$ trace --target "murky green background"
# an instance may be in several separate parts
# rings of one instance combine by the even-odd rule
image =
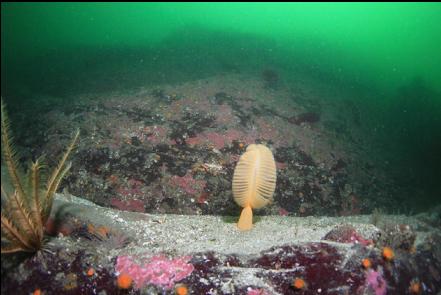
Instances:
[[[66,95],[91,91],[107,91],[158,83],[170,83],[206,77],[225,72],[254,73],[259,74],[264,67],[271,67],[277,70],[286,81],[309,77],[335,85],[344,93],[351,93],[361,108],[372,112],[368,128],[377,132],[375,140],[394,156],[391,162],[400,172],[404,183],[410,170],[418,175],[410,185],[421,187],[429,204],[434,203],[441,194],[441,3],[321,3],[317,4],[301,3],[286,4],[252,3],[85,3],[79,4],[1,3],[1,92],[13,109],[39,95],[57,96],[61,102]],[[115,78],[121,83],[114,83]]]
[[[44,4],[38,3],[18,4],[2,4],[2,58],[14,60],[40,55],[52,50],[63,51],[87,47],[91,49],[120,48],[133,48],[156,45],[177,30],[185,30],[200,42],[205,41],[196,37],[200,30],[219,30],[233,38],[236,33],[239,40],[241,34],[269,40],[264,45],[275,61],[296,63],[296,59],[306,59],[321,67],[320,71],[329,72],[365,83],[370,86],[375,85],[390,90],[418,76],[426,80],[431,87],[440,88],[441,72],[441,27],[440,23],[441,7],[440,3],[388,3],[374,4],[358,3],[354,4],[340,3],[304,4],[300,3],[282,4],[270,4],[266,3],[242,4],[227,3],[223,4],[154,3]]]

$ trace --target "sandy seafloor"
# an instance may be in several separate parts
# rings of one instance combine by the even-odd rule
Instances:
[[[352,225],[365,239],[375,239],[380,231],[372,222],[372,215],[334,217],[313,217],[261,216],[251,231],[239,231],[235,223],[222,216],[199,215],[151,214],[128,212],[102,207],[83,199],[71,196],[58,195],[59,206],[67,204],[75,208],[69,209],[84,220],[94,224],[102,224],[114,228],[118,228],[128,236],[132,237],[134,241],[131,245],[121,250],[116,254],[164,253],[172,253],[183,255],[191,253],[213,251],[221,254],[256,255],[262,251],[275,246],[316,242],[322,241],[326,234],[338,225]],[[405,224],[415,229],[420,228],[414,246],[420,245],[431,234],[436,233],[441,234],[441,229],[434,228],[429,226],[418,218],[404,215],[384,215],[380,217],[385,221],[396,224]]]

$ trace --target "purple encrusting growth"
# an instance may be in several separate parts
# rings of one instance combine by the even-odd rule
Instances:
[[[29,294],[38,289],[42,290],[43,294],[47,295],[56,294],[96,294],[103,292],[110,294],[115,294],[115,288],[114,282],[116,278],[115,274],[113,270],[105,267],[95,267],[96,275],[91,277],[87,276],[86,272],[89,267],[96,266],[93,262],[93,255],[82,250],[72,253],[66,253],[65,249],[59,249],[52,254],[42,253],[25,260],[17,271],[23,276],[18,277],[16,272],[15,276],[11,273],[4,273],[2,268],[1,294]],[[129,294],[137,294],[133,292]]]
[[[366,276],[366,284],[367,288],[375,292],[375,295],[386,295],[387,289],[387,285],[385,280],[383,276],[381,271],[368,270]]]
[[[193,273],[188,277],[181,282],[185,283],[196,294],[207,294],[211,290],[216,290],[221,291],[220,284],[220,278],[231,278],[228,272],[219,270],[219,268],[223,263],[217,258],[213,252],[209,252],[207,253],[199,253],[194,255],[191,261],[194,267]]]
[[[270,270],[259,275],[268,278],[277,291],[283,294],[294,294],[295,290],[292,286],[293,279],[297,277],[303,278],[307,284],[307,288],[303,294],[316,294],[320,290],[329,294],[340,294],[338,290],[348,290],[349,294],[355,294],[355,292],[363,282],[363,275],[359,270],[359,266],[349,264],[349,269],[343,265],[344,257],[335,247],[325,243],[313,243],[304,245],[276,247],[264,252],[258,259],[251,261],[252,266]]]
[[[436,263],[440,261],[429,252],[423,250],[415,255],[407,253],[398,253],[395,262],[386,262],[375,249],[356,244],[348,248],[319,242],[275,247],[263,251],[254,258],[247,258],[236,254],[222,255],[215,252],[197,253],[190,256],[168,257],[164,255],[156,255],[146,259],[136,256],[117,256],[108,263],[98,267],[91,252],[77,251],[68,255],[59,249],[53,255],[37,256],[26,260],[20,268],[21,278],[14,272],[2,272],[2,294],[9,294],[15,289],[19,287],[29,293],[39,288],[46,294],[95,294],[104,291],[108,294],[138,294],[148,290],[170,294],[177,283],[184,283],[192,294],[206,294],[211,291],[221,294],[234,289],[235,294],[249,294],[255,292],[270,294],[277,292],[281,294],[369,294],[381,295],[390,294],[407,294],[411,280],[418,279],[424,287],[425,294],[436,294],[441,288],[441,281],[437,274],[440,270]],[[118,290],[115,282],[119,273],[128,273],[135,282],[130,290]],[[305,289],[295,290],[292,285],[294,278],[302,278],[306,284]],[[372,268],[366,270],[360,264],[363,257],[369,257],[372,261]],[[96,275],[90,277],[85,274],[88,267],[95,267]],[[249,280],[238,279],[240,273],[253,273]],[[433,261],[429,266],[425,261]],[[7,279],[9,284],[3,284]]]
[[[172,177],[170,182],[172,186],[176,186],[183,190],[186,193],[193,196],[199,194],[201,194],[206,185],[206,181],[204,180],[200,180],[194,179],[190,173],[188,173],[181,177],[176,175]]]

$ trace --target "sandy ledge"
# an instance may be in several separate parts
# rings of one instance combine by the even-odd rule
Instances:
[[[329,243],[337,246],[349,248],[353,245],[322,241],[323,237],[334,228],[340,225],[352,225],[365,239],[374,239],[380,230],[371,223],[371,215],[340,217],[299,217],[277,216],[261,216],[252,231],[242,232],[237,229],[234,223],[228,223],[223,216],[193,215],[151,214],[121,211],[102,207],[83,199],[76,197],[57,194],[54,213],[62,206],[66,207],[63,212],[77,217],[85,222],[89,222],[96,225],[103,225],[119,229],[126,235],[133,238],[132,242],[118,254],[164,253],[170,253],[178,255],[212,251],[221,254],[253,255],[275,246],[280,246],[288,244],[299,244],[319,241]],[[428,225],[414,217],[399,215],[383,215],[381,219],[398,224],[406,224],[411,226],[417,234],[416,247],[423,241],[428,234],[441,231]]]

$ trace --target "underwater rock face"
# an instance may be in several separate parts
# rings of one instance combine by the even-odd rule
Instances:
[[[28,294],[38,290],[47,294],[175,294],[175,288],[186,288],[190,294],[280,294],[438,294],[441,290],[441,231],[425,222],[426,217],[383,216],[384,221],[397,224],[407,221],[415,230],[416,240],[411,249],[384,247],[377,238],[381,230],[369,223],[369,217],[311,218],[297,218],[282,216],[266,217],[255,223],[253,230],[245,233],[238,231],[234,223],[227,223],[218,217],[208,216],[155,215],[133,212],[126,212],[100,207],[82,199],[71,196],[69,200],[58,194],[51,218],[53,233],[43,251],[32,256],[23,254],[2,256],[1,294]],[[129,284],[122,289],[117,280],[123,275],[129,277]],[[373,241],[368,244],[360,243],[360,238]],[[393,256],[385,256],[385,248],[392,252]],[[342,238],[338,238],[338,233],[343,233]],[[302,284],[293,284],[300,279]]]
[[[73,164],[71,171],[61,186],[72,194],[81,196],[101,205],[131,211],[156,213],[237,215],[239,209],[232,201],[231,185],[234,168],[239,158],[249,144],[263,143],[274,152],[277,168],[277,184],[273,203],[256,214],[281,214],[295,216],[328,215],[334,216],[369,213],[375,208],[394,208],[402,203],[389,197],[394,189],[391,179],[386,180],[383,163],[373,163],[364,143],[366,139],[350,117],[343,117],[331,123],[328,119],[345,107],[348,102],[319,101],[310,84],[301,83],[291,90],[281,84],[274,89],[266,87],[266,82],[259,78],[240,75],[227,75],[175,85],[167,85],[136,89],[130,92],[74,97],[71,104],[41,116],[48,131],[42,141],[47,143],[37,148],[48,154],[60,154],[66,141],[65,134],[76,128],[81,129],[81,142],[72,158]],[[41,133],[30,131],[21,135],[33,143],[32,135]],[[32,151],[36,147],[23,147]],[[49,161],[49,166],[56,164]]]

